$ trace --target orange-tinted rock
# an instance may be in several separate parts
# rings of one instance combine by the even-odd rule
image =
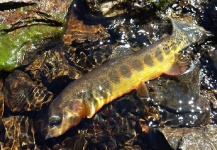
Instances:
[[[141,128],[143,133],[148,133],[150,129],[150,128],[146,123],[144,119],[140,119],[139,122],[139,124]]]
[[[39,83],[33,82],[29,76],[23,72],[18,70],[16,70],[10,74],[5,81],[4,89],[3,89],[5,96],[5,102],[8,107],[12,112],[16,112],[33,111],[40,110],[43,105],[49,103],[54,95],[46,89],[43,85]]]
[[[10,116],[12,117],[4,118],[2,119],[5,129],[5,134],[4,149],[10,148],[11,149],[37,149],[37,147],[35,141],[33,125],[32,119],[31,121],[28,117],[22,116]]]
[[[74,14],[73,12],[69,18],[66,32],[65,33],[62,40],[63,40],[64,44],[69,45],[71,45],[73,41],[78,42],[76,43],[81,43],[87,40],[91,42],[100,41],[104,39],[109,37],[109,35],[106,30],[101,24],[95,25],[85,25],[82,20],[78,20]]]
[[[60,77],[67,76],[71,79],[76,79],[80,77],[83,73],[77,69],[73,66],[69,65],[69,63],[66,58],[65,58],[61,52],[59,52],[52,50],[50,50],[43,53],[43,54],[38,56],[33,63],[29,65],[26,69],[26,71],[30,72],[30,73],[34,79],[39,80],[41,80],[41,78],[45,79],[50,83],[54,80]]]

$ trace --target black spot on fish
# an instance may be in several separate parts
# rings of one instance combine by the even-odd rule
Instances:
[[[131,77],[132,74],[129,68],[127,67],[129,66],[123,65],[120,67],[120,71],[121,75],[128,78]]]
[[[143,70],[143,66],[141,62],[138,60],[134,59],[132,62],[131,66],[134,67],[132,68],[138,71],[142,71]]]
[[[169,55],[170,54],[170,50],[168,45],[164,44],[163,45],[163,50],[166,55]]]
[[[154,62],[151,56],[152,55],[146,54],[144,58],[144,63],[147,64],[147,65],[152,67],[153,65],[154,67]]]
[[[177,41],[177,45],[180,45],[181,44],[181,40],[182,39],[178,38],[175,40]]]
[[[162,52],[159,47],[155,52],[155,57],[156,57],[158,61],[162,62],[164,59]]]
[[[172,45],[172,50],[174,50],[174,52],[177,48],[177,45],[173,44],[175,45]]]
[[[111,70],[108,74],[109,77],[111,82],[115,83],[119,83],[120,81],[120,79],[116,71],[115,70]]]
[[[101,77],[100,82],[105,89],[110,89],[111,87],[110,83],[109,82],[106,78],[102,78]]]

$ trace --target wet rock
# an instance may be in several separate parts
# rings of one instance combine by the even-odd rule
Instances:
[[[217,146],[216,141],[217,137],[216,136],[216,125],[208,125],[204,127],[190,128],[173,128],[167,127],[158,129],[164,134],[164,135],[167,140],[172,148],[175,149],[189,150],[200,149],[216,149]]]
[[[103,149],[101,150],[105,149],[103,150],[107,149],[111,149],[112,150],[117,149],[117,145],[115,140],[114,137],[111,137],[108,132],[105,131],[99,132],[98,133],[94,135],[95,134],[87,133],[86,139],[87,137],[88,143],[88,147],[91,149]]]
[[[87,145],[88,143],[85,137],[86,137],[86,135],[85,131],[79,130],[77,135],[76,133],[74,136],[70,136],[66,137],[61,140],[55,141],[53,140],[49,140],[53,142],[53,146],[52,144],[48,144],[50,148],[55,150],[64,149],[82,150],[83,150],[87,149],[88,145]],[[49,143],[51,143],[50,141]]]
[[[4,150],[5,149],[38,149],[38,148],[35,143],[34,131],[33,127],[33,123],[28,117],[22,116],[10,116],[12,117],[4,118],[2,119],[5,129]]]
[[[108,38],[110,36],[107,31],[101,24],[93,25],[89,25],[84,23],[83,21],[79,20],[78,19],[74,13],[73,11],[69,18],[67,25],[67,29],[64,34],[63,39],[64,44],[69,45],[70,45],[74,42],[78,43],[82,43],[86,41],[92,42],[101,41],[104,39]]]
[[[149,82],[148,87],[150,90],[150,99],[154,105],[158,106],[159,111],[162,115],[161,119],[162,123],[171,126],[195,126],[204,125],[209,122],[210,110],[209,102],[206,98],[199,95],[199,71],[198,67],[195,67],[194,70],[188,73],[181,76],[175,80],[162,80]]]
[[[126,147],[119,149],[122,150],[142,150],[140,146],[136,145],[132,146],[124,146]]]
[[[27,73],[28,71],[34,79],[37,80],[41,81],[50,83],[56,79],[66,76],[70,79],[78,79],[83,73],[74,67],[70,65],[66,58],[64,56],[63,52],[59,51],[55,51],[55,49],[51,49],[53,50],[46,51],[41,55],[38,56],[34,61],[34,62],[29,65],[26,69]],[[60,47],[56,47],[57,50]]]
[[[2,91],[0,91],[0,124],[2,124],[1,119],[3,115],[4,111],[4,95]]]
[[[4,93],[2,91],[3,83],[3,79],[0,75],[0,133],[5,133],[4,132],[4,127],[2,122],[2,118],[4,113]],[[3,137],[3,135],[4,134],[0,135],[0,139],[4,138]],[[0,147],[3,147],[3,144],[2,146],[0,141]]]
[[[217,56],[217,52],[215,48],[214,50],[210,51],[209,54],[211,58],[211,60],[212,60],[216,70],[217,70],[217,58],[216,60]],[[216,73],[217,73],[217,72],[216,71]]]
[[[0,49],[1,49],[0,53],[1,57],[0,62],[0,70],[11,70],[18,66],[22,65],[27,64],[31,62],[37,52],[50,42],[54,43],[56,39],[62,35],[66,21],[66,16],[68,9],[70,5],[73,0],[60,1],[56,0],[50,1],[43,1],[45,0],[31,3],[22,0],[22,6],[17,3],[11,3],[11,1],[0,3],[1,10],[0,13],[1,18],[0,19]]]
[[[87,143],[88,143],[86,139],[85,140],[85,135],[81,130],[80,134],[75,135],[73,138],[69,138],[65,139],[62,143],[63,147],[72,148],[72,146],[74,150],[79,149],[83,149],[83,150],[87,148]]]
[[[67,51],[65,51],[66,58],[70,61],[70,63],[75,65],[85,70],[90,70],[96,66],[98,66],[102,64],[108,57],[111,53],[112,47],[110,40],[110,35],[106,29],[100,22],[94,25],[88,24],[78,19],[79,17],[75,12],[71,12],[70,16],[68,20],[67,29],[62,39],[64,44],[70,47]],[[77,6],[76,4],[76,9],[78,9]]]
[[[211,117],[212,123],[216,124],[217,122],[217,116],[216,118],[217,112],[217,90],[217,81],[216,83],[217,77],[217,72],[216,53],[216,45],[211,41],[207,43],[209,44],[203,45],[202,46],[202,52],[201,59],[202,67],[200,75],[201,79],[201,91],[202,95],[206,97],[210,102],[211,112]]]
[[[43,107],[42,106],[50,102],[53,96],[53,94],[46,89],[43,85],[39,83],[33,82],[29,76],[23,72],[18,70],[16,70],[10,74],[5,81],[5,83],[3,91],[5,95],[5,102],[7,106],[12,112],[16,112],[33,111],[39,110]]]
[[[0,127],[2,124],[2,118],[4,111],[4,93],[2,92],[3,82],[3,80],[1,76],[0,78]]]
[[[206,6],[206,8],[203,14],[203,18],[201,23],[202,27],[203,25],[205,29],[212,32],[212,34],[213,32],[216,37],[217,33],[216,31],[217,27],[217,9],[216,11],[217,1],[215,0],[211,0]]]
[[[124,14],[126,14],[129,12],[131,12],[130,16],[131,15],[136,15],[133,13],[137,12],[138,14],[146,12],[149,13],[155,10],[156,9],[164,9],[174,2],[175,2],[174,0],[168,1],[161,0],[157,1],[149,1],[131,0],[114,1],[108,0],[101,0],[97,1],[91,0],[87,0],[87,4],[89,9],[90,9],[90,12],[96,16],[113,17]],[[145,13],[144,15],[146,15]]]
[[[8,4],[13,3],[28,3],[26,4],[30,3],[34,3],[34,0],[1,0],[0,4],[6,3],[10,3]]]
[[[104,61],[106,61],[111,53],[112,49],[112,46],[110,45],[103,45],[99,47],[91,52],[88,52],[85,50],[78,49],[74,54],[75,55],[68,55],[68,57],[70,60],[70,62],[72,62],[78,67],[85,71],[90,71],[94,68],[101,65]]]

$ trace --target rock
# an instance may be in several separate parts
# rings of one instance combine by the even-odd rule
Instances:
[[[0,13],[1,18],[0,19],[0,53],[1,57],[0,62],[0,70],[11,70],[21,65],[25,65],[31,62],[34,57],[39,50],[44,49],[45,45],[52,41],[54,45],[55,39],[59,38],[63,33],[66,22],[66,15],[71,4],[74,0],[59,1],[61,0],[55,0],[49,1],[43,0],[41,1],[35,1],[31,3],[27,1],[22,1],[23,5],[19,5],[17,2],[13,3],[11,1],[0,3],[1,10]],[[7,3],[7,7],[3,7],[6,5]],[[10,9],[14,7],[16,9]]]
[[[201,25],[204,26],[205,29],[212,32],[216,37],[217,33],[216,31],[217,27],[217,9],[216,11],[217,1],[215,0],[211,0],[206,6],[206,8],[203,14],[203,19],[202,17]]]
[[[164,134],[164,135],[167,140],[172,148],[175,149],[190,150],[201,149],[216,149],[217,145],[216,142],[217,137],[216,130],[217,129],[216,125],[206,125],[208,126],[193,128],[173,128],[167,127],[158,129]]]
[[[12,117],[2,119],[5,129],[5,136],[4,143],[5,143],[3,148],[6,149],[40,149],[36,146],[34,134],[33,123],[28,117],[22,116],[10,116]]]
[[[142,15],[147,15],[148,17],[148,15],[144,12],[149,13],[149,18],[151,16],[150,13],[156,8],[160,10],[163,9],[167,8],[169,5],[175,2],[174,0],[168,1],[161,0],[157,1],[152,0],[148,1],[142,1],[138,0],[132,1],[134,0],[111,1],[112,0],[101,1],[87,0],[86,2],[91,13],[92,13],[93,17],[94,15],[100,17],[98,16],[111,17],[115,17],[119,15],[126,14],[131,11],[130,15],[136,15],[133,13],[137,12],[138,14],[142,13],[140,14],[145,13]]]
[[[32,81],[30,77],[22,71],[16,70],[8,76],[5,82],[5,83],[3,91],[5,95],[5,102],[8,108],[13,112],[35,111],[37,111],[41,109],[43,105],[44,105],[50,102],[53,96],[53,94],[46,89],[42,84],[38,84]]]
[[[71,12],[70,16],[69,17],[67,25],[67,29],[62,39],[63,43],[69,47],[71,47],[69,49],[65,50],[65,54],[67,59],[70,61],[69,63],[73,64],[85,70],[90,70],[97,66],[101,65],[108,57],[111,53],[112,49],[112,43],[110,39],[110,35],[106,29],[103,25],[99,23],[95,25],[89,24],[82,21],[78,19],[78,16],[74,13],[76,12]],[[76,9],[78,9],[77,6],[76,4]]]
[[[161,122],[163,124],[175,127],[182,126],[198,126],[208,124],[210,120],[210,109],[209,102],[204,96],[200,96],[199,85],[199,71],[198,67],[195,67],[194,70],[186,74],[182,75],[178,78],[174,78],[177,80],[173,80],[163,79],[150,81],[147,85],[150,90],[150,99],[153,103],[153,105],[158,107],[159,111],[162,115]]]
[[[4,93],[2,91],[3,83],[3,79],[0,75],[0,133],[5,133],[4,132],[4,127],[2,121],[2,119],[4,112],[5,109],[3,108],[5,107],[4,102]],[[3,135],[4,134],[0,135],[0,139],[4,138],[3,137]],[[2,143],[0,141],[0,147],[3,147]]]
[[[41,81],[50,83],[56,79],[62,77],[66,76],[70,79],[78,79],[83,73],[73,66],[72,67],[64,56],[63,52],[59,51],[61,52],[55,51],[54,49],[52,50],[46,51],[41,55],[38,56],[34,61],[34,62],[29,65],[26,69],[26,71],[30,73],[33,79]]]
[[[211,60],[212,60],[216,70],[217,70],[217,58],[216,60],[217,56],[217,52],[216,49],[213,49],[213,50],[209,52],[209,54],[211,58]],[[217,74],[217,71],[216,72]]]
[[[74,42],[78,43],[82,43],[86,41],[93,42],[99,41],[103,42],[103,40],[109,37],[111,37],[110,36],[106,30],[101,24],[93,25],[89,25],[84,23],[83,21],[79,20],[78,19],[74,13],[71,13],[67,24],[67,28],[64,34],[63,39],[64,44],[69,45],[70,45]]]
[[[7,4],[10,3],[26,3],[26,4],[30,3],[34,3],[36,1],[32,0],[1,0],[0,4],[7,3]]]

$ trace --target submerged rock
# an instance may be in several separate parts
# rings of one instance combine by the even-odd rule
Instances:
[[[39,84],[35,82],[33,82],[29,76],[23,72],[18,70],[16,70],[10,74],[5,81],[4,89],[3,89],[5,96],[5,102],[8,108],[13,112],[17,112],[32,111],[41,110],[42,106],[50,102],[53,96],[53,94],[46,89],[42,84]]]
[[[4,146],[1,148],[6,149],[38,149],[35,142],[35,137],[34,133],[33,124],[32,120],[27,117],[23,116],[10,116],[12,117],[4,118],[3,117],[3,122],[5,129]]]
[[[78,19],[80,19],[74,11],[72,11],[68,19],[67,28],[63,36],[62,40],[65,45],[67,45],[67,47],[64,51],[67,60],[69,60],[69,63],[74,65],[84,70],[90,70],[97,66],[101,65],[108,57],[111,53],[112,49],[112,44],[110,35],[106,29],[103,25],[99,23],[97,24],[87,24],[83,21]],[[77,10],[77,4],[76,6],[73,10]]]
[[[157,106],[159,111],[162,115],[161,122],[163,124],[176,127],[181,126],[198,126],[208,124],[210,115],[210,110],[209,101],[204,97],[200,95],[199,76],[199,71],[198,67],[195,67],[194,70],[177,78],[174,78],[175,80],[162,79],[151,81],[147,84],[150,91],[150,99],[154,106]]]
[[[206,8],[203,14],[203,18],[201,22],[201,23],[204,27],[206,30],[211,31],[216,37],[217,35],[217,30],[216,32],[217,26],[217,12],[216,8],[217,4],[217,0],[211,0],[210,3],[209,2],[206,6]]]
[[[67,77],[70,79],[76,79],[80,77],[83,73],[73,66],[71,66],[65,57],[63,53],[64,52],[59,51],[59,52],[54,50],[56,49],[52,49],[47,51],[37,57],[34,61],[34,62],[29,65],[26,69],[26,71],[30,73],[33,79],[47,83],[45,82],[51,83],[56,79],[66,76]]]
[[[211,59],[212,60],[216,70],[215,69],[216,72],[214,73],[217,73],[217,58],[216,60],[217,56],[217,54],[216,47],[214,50],[209,52]]]

